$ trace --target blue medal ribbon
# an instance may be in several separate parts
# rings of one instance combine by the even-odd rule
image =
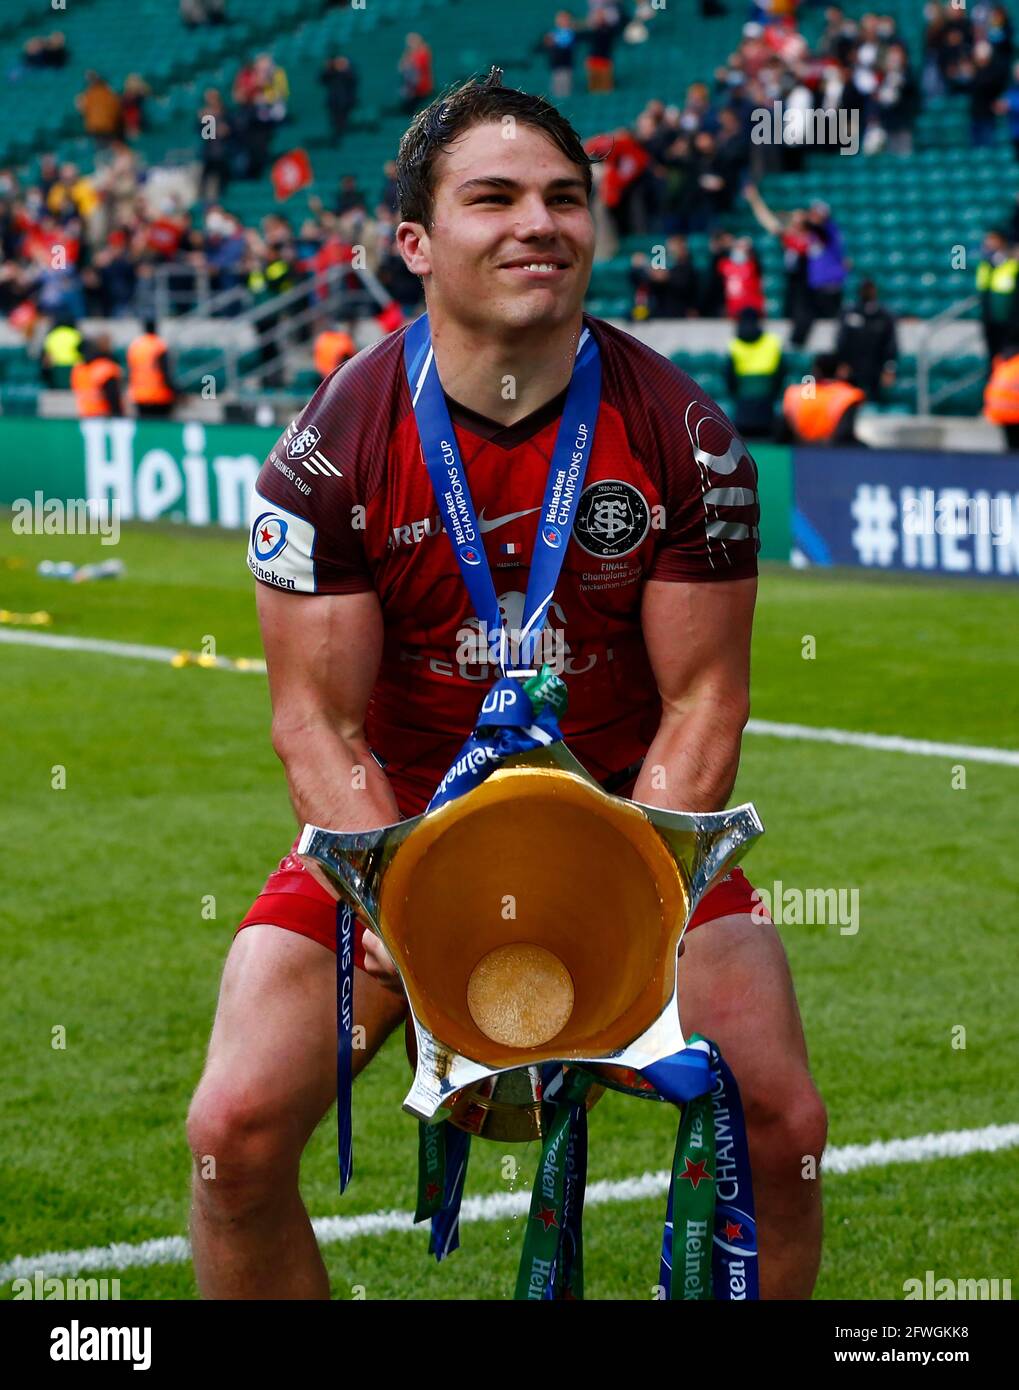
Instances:
[[[572,376],[555,443],[531,561],[516,662],[511,660],[510,642],[505,631],[481,531],[437,369],[426,312],[407,329],[404,342],[404,361],[424,459],[434,489],[444,526],[473,605],[487,639],[490,658],[501,671],[530,667],[562,566],[592,450],[601,395],[601,368],[599,348],[588,327],[583,327],[577,347]]]
[[[589,329],[583,328],[578,342],[573,371],[554,446],[529,573],[521,631],[515,635],[516,656],[513,660],[476,511],[439,377],[426,312],[405,331],[404,363],[422,451],[448,538],[476,614],[481,621],[491,663],[503,674],[485,696],[475,727],[433,794],[425,814],[477,787],[511,755],[562,740],[555,700],[531,697],[519,678],[538,675],[531,667],[563,564],[592,449],[601,395],[601,368],[599,348]],[[458,1217],[470,1139],[446,1123],[443,1127],[448,1167],[460,1174],[460,1182],[447,1182],[440,1210],[432,1218],[431,1250],[439,1260],[457,1246]]]
[[[353,970],[355,913],[348,901],[340,900],[336,907],[337,1028],[337,1128],[338,1158],[341,1193],[345,1190],[352,1176],[352,1120],[351,1113],[353,1026]]]

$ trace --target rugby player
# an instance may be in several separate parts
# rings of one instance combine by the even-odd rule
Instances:
[[[517,626],[557,426],[583,328],[597,337],[603,385],[591,457],[549,620],[562,638],[569,706],[562,725],[568,746],[606,787],[652,805],[703,811],[724,808],[733,788],[748,709],[749,655],[759,547],[756,467],[725,415],[679,368],[629,335],[582,312],[594,254],[591,165],[572,126],[545,100],[502,87],[498,70],[435,101],[415,118],[399,147],[400,254],[423,284],[436,362],[507,626]],[[460,639],[474,618],[422,456],[403,360],[401,328],[329,375],[268,456],[257,480],[257,520],[249,542],[273,708],[272,743],[284,765],[297,821],[341,830],[382,826],[421,812],[473,724],[496,670],[459,659]],[[235,934],[224,971],[206,1065],[187,1120],[194,1165],[192,1239],[197,1283],[204,1298],[328,1298],[328,1277],[297,1185],[302,1149],[336,1097],[335,905],[290,852],[278,865]],[[679,988],[683,1026],[717,1041],[742,1089],[757,1205],[762,1297],[809,1297],[818,1271],[821,1234],[820,1181],[804,1176],[806,1157],[821,1158],[827,1117],[812,1077],[782,941],[737,868],[702,901],[687,936]],[[367,930],[357,944],[353,1010],[366,1044],[353,1054],[358,1073],[406,1015],[400,982],[382,943]]]

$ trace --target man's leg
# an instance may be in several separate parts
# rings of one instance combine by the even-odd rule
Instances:
[[[684,939],[686,948],[679,966],[680,1014],[685,1035],[696,1031],[717,1043],[739,1086],[746,1120],[756,1208],[762,1298],[809,1298],[816,1280],[821,1254],[822,1213],[820,1177],[804,1176],[805,1158],[813,1158],[818,1172],[827,1130],[824,1106],[809,1073],[806,1046],[784,947],[773,924],[756,924],[748,914],[707,921]]]
[[[295,932],[268,925],[252,925],[235,936],[225,967],[205,1069],[188,1114],[188,1137],[194,1160],[191,1236],[196,1278],[203,1298],[329,1298],[327,1274],[298,1187],[300,1157],[309,1137],[336,1097],[336,968],[332,950]],[[405,1002],[356,969],[354,973],[354,1019],[366,1029],[365,1048],[353,1051],[355,1076],[367,1063],[404,1015]]]

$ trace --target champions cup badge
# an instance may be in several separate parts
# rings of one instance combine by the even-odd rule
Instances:
[[[265,512],[258,517],[252,526],[252,547],[255,558],[262,563],[271,561],[280,555],[288,544],[288,524],[286,520],[271,512]]]

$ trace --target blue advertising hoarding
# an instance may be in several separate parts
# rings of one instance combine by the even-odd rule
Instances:
[[[795,449],[793,453],[793,562],[802,565],[836,565],[909,572],[927,572],[953,577],[1019,578],[1019,455],[968,454],[858,449]]]

